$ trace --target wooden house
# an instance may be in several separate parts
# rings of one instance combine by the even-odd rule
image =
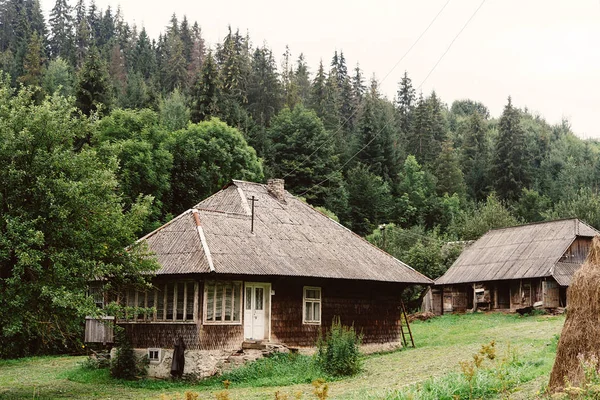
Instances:
[[[351,325],[362,335],[364,344],[400,343],[400,296],[404,288],[412,284],[430,285],[431,280],[285,191],[282,180],[272,179],[267,185],[235,180],[223,189],[142,238],[155,254],[161,267],[153,281],[153,290],[141,291],[128,290],[122,297],[127,306],[153,308],[151,315],[141,313],[130,320],[117,322],[126,332],[136,349],[147,352],[151,361],[151,374],[164,376],[164,371],[152,371],[152,362],[169,364],[168,354],[177,338],[182,337],[186,346],[186,370],[202,375],[212,373],[206,361],[241,348],[244,342],[281,343],[291,347],[314,347],[320,329],[331,325],[334,316],[340,316],[342,324]]]
[[[427,307],[437,314],[452,312],[462,312],[472,309],[503,310],[515,310],[523,308],[537,306],[549,308],[565,307],[567,303],[566,289],[569,285],[574,272],[581,266],[587,256],[593,236],[600,234],[595,229],[577,219],[566,219],[491,230],[465,249],[444,275],[437,279],[432,289]]]

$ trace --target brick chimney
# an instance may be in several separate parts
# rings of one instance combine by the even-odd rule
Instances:
[[[270,193],[280,201],[286,202],[285,201],[285,194],[284,183],[285,183],[284,179],[268,179],[267,184],[267,188]]]

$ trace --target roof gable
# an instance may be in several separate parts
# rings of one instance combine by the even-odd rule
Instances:
[[[491,230],[464,251],[446,273],[436,280],[436,284],[470,283],[475,282],[552,276],[554,272],[554,267],[577,236],[592,237],[600,233],[577,219],[566,219],[548,222],[531,224],[514,227]]]
[[[193,207],[197,212],[211,260],[217,274],[279,275],[366,280],[430,284],[431,280],[368,242],[348,229],[286,192],[282,202],[268,191],[266,185],[234,180],[230,185]],[[161,267],[158,274],[206,273],[211,271],[192,212],[188,210],[173,221],[143,238],[157,255]],[[248,198],[256,198],[255,204],[254,233],[250,232],[251,218],[251,209]]]

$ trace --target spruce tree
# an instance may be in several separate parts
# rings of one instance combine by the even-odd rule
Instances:
[[[296,69],[292,78],[297,89],[298,97],[300,102],[306,107],[309,105],[310,95],[311,90],[310,77],[310,73],[303,54],[301,53],[298,58],[296,66]]]
[[[57,0],[50,14],[49,24],[51,28],[50,49],[53,58],[60,56],[66,60],[71,60],[72,42],[72,22],[71,7],[68,5],[67,0]]]
[[[33,32],[24,61],[23,68],[24,75],[19,77],[19,81],[24,84],[30,86],[42,86],[43,68],[45,60],[44,56],[42,39],[37,32]],[[41,100],[41,96],[38,96],[38,100]]]
[[[138,73],[147,81],[155,74],[157,66],[156,54],[151,41],[147,34],[145,28],[142,28],[136,43],[133,53],[133,70]]]
[[[459,159],[454,149],[451,141],[449,139],[443,143],[441,153],[439,157],[436,171],[437,185],[437,189],[438,195],[442,196],[445,194],[451,196],[456,193],[459,197],[464,197],[465,191],[465,186],[463,173],[460,168]]]
[[[83,114],[89,115],[97,110],[101,103],[105,112],[109,109],[111,104],[110,85],[106,63],[102,60],[98,51],[96,48],[92,48],[88,53],[86,60],[82,68],[79,72],[76,93],[76,104]]]
[[[399,86],[396,99],[396,106],[399,117],[399,128],[404,136],[409,135],[412,129],[416,99],[415,95],[415,91],[412,85],[412,81],[408,76],[406,70]]]
[[[317,73],[313,81],[311,86],[310,97],[310,108],[316,112],[318,117],[323,118],[326,112],[326,84],[327,78],[325,73],[323,63],[321,59]]]
[[[462,170],[464,173],[465,182],[469,196],[476,201],[484,201],[488,194],[487,186],[488,188],[487,172],[489,161],[489,149],[486,134],[487,128],[484,120],[482,116],[479,112],[473,112],[469,117],[461,148]]]
[[[200,71],[192,92],[192,99],[191,118],[192,122],[197,123],[208,119],[212,116],[218,116],[221,110],[222,103],[221,84],[218,69],[215,60],[210,49]]]
[[[511,98],[509,95],[508,103],[505,107],[499,122],[499,132],[496,145],[491,177],[497,193],[501,200],[516,201],[520,195],[522,190],[528,186],[529,181],[524,131],[520,125],[520,114],[519,110],[513,107]]]
[[[84,0],[78,0],[75,10],[76,13],[75,18],[75,49],[76,65],[79,69],[83,65],[85,57],[89,48],[91,37],[91,31],[86,13],[85,3]]]

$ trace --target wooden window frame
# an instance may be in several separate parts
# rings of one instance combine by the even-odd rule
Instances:
[[[148,358],[149,362],[153,364],[160,363],[161,359],[161,349],[159,348],[148,348],[147,351]],[[156,353],[157,354],[157,358],[152,358],[151,355],[152,353]]]
[[[139,318],[137,314],[132,319],[126,318],[117,322],[121,324],[149,323],[180,324],[197,323],[198,319],[198,309],[199,285],[198,281],[190,280],[175,280],[155,284],[153,289],[145,290],[126,290],[124,298],[126,307],[130,303],[128,298],[133,294],[135,304],[139,305],[143,298],[144,307],[147,307],[149,297],[153,298],[154,313],[143,313]],[[183,296],[183,309],[182,318],[177,319],[177,304],[178,296]],[[193,296],[193,306],[192,319],[187,319],[188,296]],[[172,317],[167,319],[169,301],[170,296],[173,309],[171,313]],[[158,307],[158,302],[159,296],[163,296],[163,302],[161,310]],[[183,283],[183,293],[178,294],[178,286]],[[171,293],[167,293],[167,288],[171,289]],[[192,290],[188,290],[191,285]]]
[[[204,281],[203,300],[203,314],[202,323],[205,325],[242,325],[243,321],[242,321],[244,302],[243,304],[244,294],[244,286],[242,281]],[[208,290],[209,285],[215,285],[218,283],[224,285],[231,285],[232,287],[231,312],[232,310],[231,318],[232,316],[232,321],[211,321],[207,320]],[[223,294],[221,311],[223,317],[225,314],[226,292],[224,289]],[[235,300],[239,303],[238,314],[238,321],[234,321]],[[214,302],[213,316],[216,316],[216,302]],[[239,287],[239,299],[236,298],[236,287]],[[215,298],[216,296],[216,289],[215,291]]]
[[[308,286],[304,286],[303,289],[302,313],[303,317],[303,325],[321,325],[322,317],[322,303],[323,293],[321,287]],[[319,321],[313,320],[307,320],[306,307],[307,303],[312,303],[313,305],[318,304],[319,310]],[[306,297],[307,290],[313,290],[319,292],[319,298],[310,298]]]

